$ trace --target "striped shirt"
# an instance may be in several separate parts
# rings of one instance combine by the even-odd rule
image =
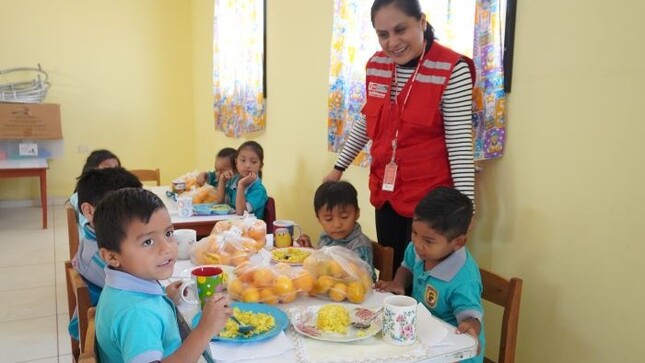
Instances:
[[[474,163],[472,133],[472,93],[473,85],[467,63],[463,61],[459,61],[454,68],[449,81],[442,96],[440,106],[444,119],[445,138],[452,178],[456,189],[468,196],[474,202]],[[350,165],[369,140],[367,134],[365,117],[361,114],[356,120],[335,164],[336,169],[344,170]],[[415,71],[416,66],[404,67],[396,65],[397,77],[392,77],[392,84],[391,101],[394,102],[395,98]]]

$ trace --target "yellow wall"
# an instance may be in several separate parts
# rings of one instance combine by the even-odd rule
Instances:
[[[640,361],[645,352],[640,336],[645,320],[639,310],[645,298],[642,259],[645,255],[643,214],[645,173],[640,156],[645,154],[643,139],[645,127],[638,117],[645,114],[642,86],[645,81],[642,14],[645,6],[638,0],[628,0],[613,8],[598,0],[579,4],[548,0],[519,2],[513,92],[509,99],[507,156],[486,164],[478,185],[478,221],[470,245],[482,266],[524,279],[517,362],[581,362]],[[76,145],[84,142],[92,147],[109,146],[120,155],[128,166],[160,165],[165,181],[191,167],[210,168],[217,149],[241,143],[213,131],[210,90],[211,1],[63,1],[49,2],[1,0],[0,67],[41,63],[51,72],[54,85],[49,101],[63,104],[66,156],[52,163],[50,192],[64,197],[72,187],[72,179],[80,171],[82,155],[76,154]],[[303,1],[268,1],[268,130],[253,137],[266,148],[265,182],[271,195],[277,198],[278,217],[296,219],[314,236],[319,230],[314,218],[310,199],[318,183],[333,163],[334,155],[325,151],[326,99],[332,0]],[[359,188],[365,230],[374,236],[373,213],[367,202],[367,171],[353,167],[345,176]],[[122,131],[135,127],[152,134],[131,138]],[[12,182],[0,181],[0,198],[4,198]],[[176,135],[195,142],[178,142]],[[29,197],[27,190],[12,197]],[[6,33],[21,26],[22,32]],[[96,128],[86,126],[91,119]]]

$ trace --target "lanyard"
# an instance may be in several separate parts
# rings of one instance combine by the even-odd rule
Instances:
[[[400,120],[400,116],[404,109],[407,104],[408,99],[415,82],[414,82],[419,71],[425,52],[426,47],[426,43],[424,40],[423,47],[423,51],[420,57],[417,65],[414,72],[408,82],[411,82],[408,88],[408,90],[404,98],[403,103],[399,108],[399,115],[398,119]],[[395,163],[396,150],[397,146],[397,142],[399,129],[398,124],[401,121],[397,121],[397,127],[396,125],[395,135],[392,141],[392,155],[390,163]],[[398,79],[397,74],[396,63],[393,64],[394,82],[398,88]],[[395,104],[398,108],[398,93],[395,98]]]

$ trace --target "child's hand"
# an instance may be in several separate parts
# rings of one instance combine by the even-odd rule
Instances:
[[[234,174],[232,170],[225,170],[218,175],[218,186],[221,181],[226,182],[233,178]]]
[[[182,281],[176,281],[166,286],[165,291],[167,295],[175,304],[179,304],[180,300],[180,294],[179,289],[182,283]]]
[[[244,189],[253,183],[257,178],[257,173],[253,172],[251,172],[246,176],[240,179],[238,183],[238,189]]]
[[[461,334],[465,333],[470,335],[477,340],[478,344],[477,354],[481,353],[480,352],[480,343],[478,337],[481,328],[481,324],[478,319],[472,318],[467,318],[461,322],[458,326],[456,330],[456,334]]]
[[[380,280],[375,283],[375,289],[379,291],[383,291],[390,292],[397,295],[404,295],[405,291],[403,287],[398,286],[391,281],[387,281]]]
[[[215,294],[211,299],[207,300],[202,310],[202,316],[198,325],[203,326],[210,331],[210,335],[213,336],[219,333],[224,327],[228,319],[232,314],[232,310],[229,305],[229,298],[219,294]]]
[[[205,172],[201,172],[203,173],[198,174],[195,181],[197,185],[201,187],[202,186],[206,183],[207,173]]]
[[[300,247],[312,247],[312,244],[309,236],[305,234],[302,234],[296,241]]]

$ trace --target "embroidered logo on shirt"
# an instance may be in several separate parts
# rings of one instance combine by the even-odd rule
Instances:
[[[368,96],[380,98],[385,98],[386,94],[388,90],[388,86],[387,85],[371,82],[369,82],[368,87]]]
[[[433,285],[427,284],[424,293],[425,305],[432,308],[435,308],[437,304],[438,300],[438,291],[431,286]]]

